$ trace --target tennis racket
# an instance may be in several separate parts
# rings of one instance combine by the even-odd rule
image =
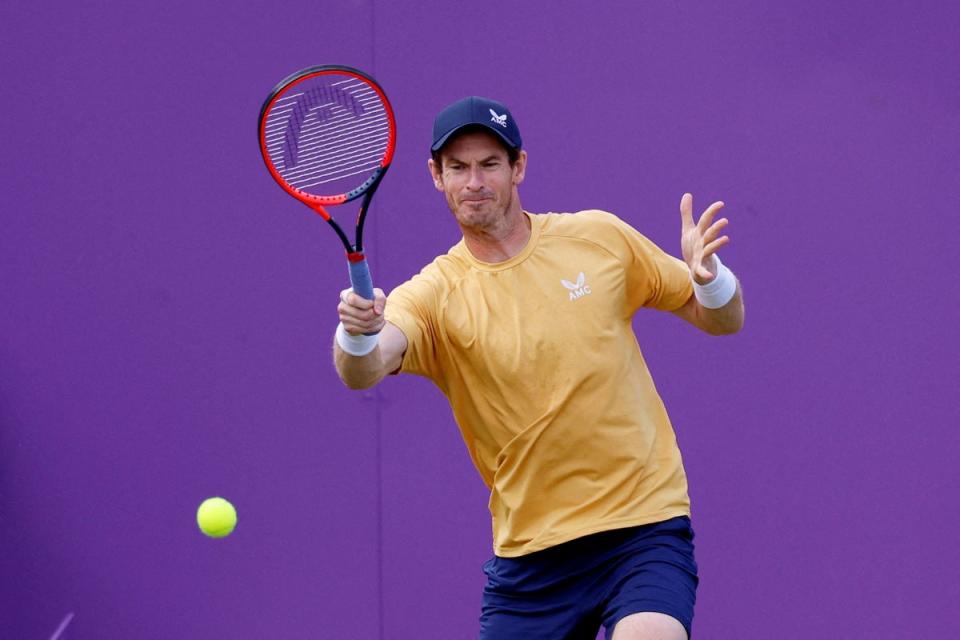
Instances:
[[[384,92],[374,79],[359,70],[343,66],[314,66],[297,72],[280,82],[270,93],[264,102],[259,115],[258,132],[261,153],[270,173],[285,192],[307,205],[329,223],[343,244],[348,258],[350,280],[354,292],[369,300],[373,300],[373,285],[368,263],[363,252],[363,226],[370,202],[391,163],[395,149],[396,129],[394,113]],[[363,197],[357,216],[353,244],[326,208]]]

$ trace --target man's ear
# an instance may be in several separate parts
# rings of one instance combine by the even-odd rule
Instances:
[[[512,181],[515,186],[521,184],[524,178],[527,162],[527,151],[521,150],[513,167],[513,176]]]
[[[442,172],[431,157],[428,161],[428,168],[435,187],[439,191],[443,191]]]

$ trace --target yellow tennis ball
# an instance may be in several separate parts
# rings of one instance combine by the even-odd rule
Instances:
[[[221,538],[230,534],[236,526],[237,516],[234,506],[228,501],[220,497],[212,497],[202,502],[197,511],[197,522],[201,531],[208,536],[214,538]]]

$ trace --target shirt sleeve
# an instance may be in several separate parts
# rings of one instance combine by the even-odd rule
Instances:
[[[608,232],[612,235],[609,245],[619,256],[624,265],[626,274],[626,300],[631,313],[643,306],[667,311],[676,310],[688,300],[693,292],[688,267],[685,262],[668,254],[658,246],[627,223],[612,214],[600,212],[607,223]]]
[[[410,373],[424,376],[436,381],[440,378],[436,352],[437,338],[437,306],[438,294],[434,281],[422,272],[396,288],[388,295],[384,318],[403,332],[408,343],[399,372]]]

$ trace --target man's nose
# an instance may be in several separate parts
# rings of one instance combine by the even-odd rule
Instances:
[[[483,186],[482,174],[480,167],[471,167],[467,187],[473,190],[480,190]]]

